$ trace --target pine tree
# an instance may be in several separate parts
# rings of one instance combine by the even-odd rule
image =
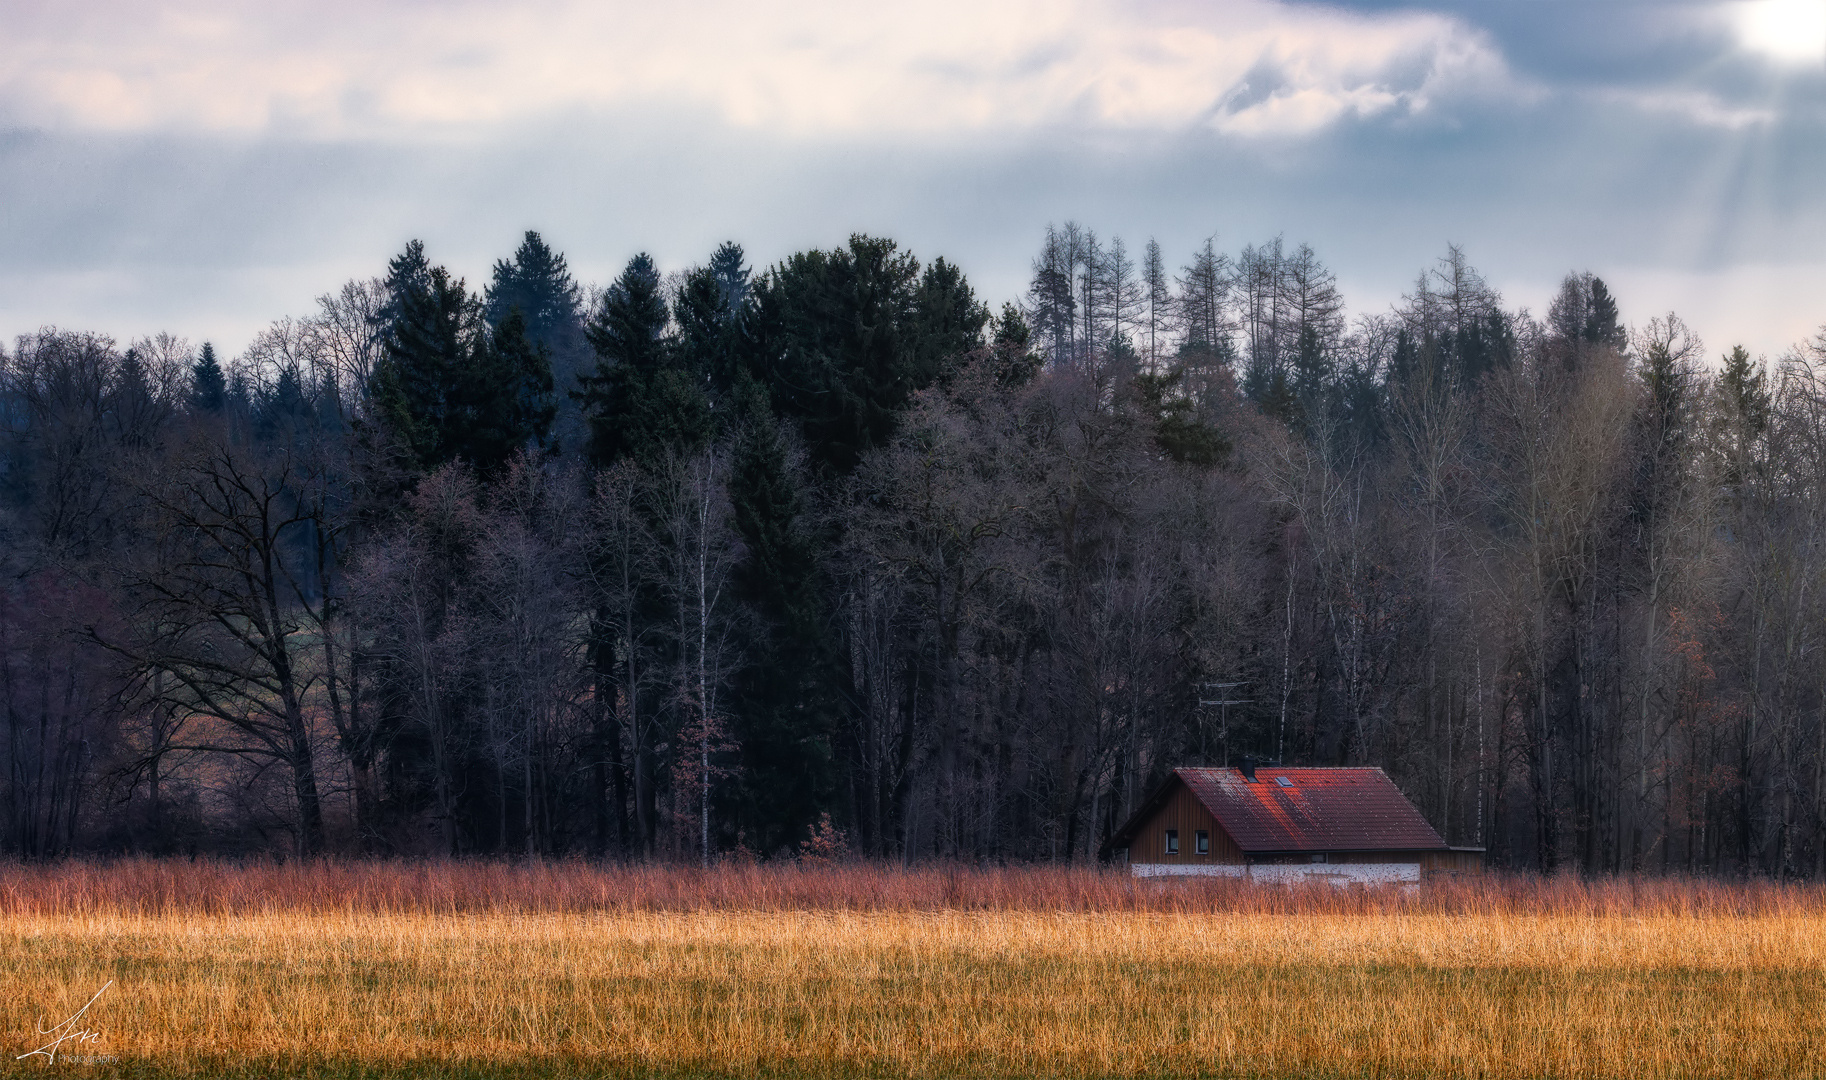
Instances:
[[[733,318],[743,310],[751,294],[750,271],[746,264],[744,251],[740,245],[733,242],[726,242],[718,246],[705,267],[715,282],[722,298],[726,313]]]
[[[857,235],[842,249],[798,253],[769,272],[757,286],[752,372],[770,393],[776,413],[799,423],[811,455],[821,467],[841,475],[850,472],[867,449],[886,443],[911,395],[944,375],[962,358],[959,351],[978,340],[987,316],[975,302],[962,276],[949,269],[921,278],[918,261],[890,241]]]
[[[1157,370],[1173,325],[1174,302],[1161,248],[1157,240],[1150,238],[1145,249],[1143,268],[1143,282],[1146,299],[1146,354],[1150,372]]]
[[[370,381],[374,410],[397,439],[412,468],[426,471],[456,456],[456,393],[471,359],[479,322],[477,306],[460,279],[453,280],[445,269],[427,264],[421,243],[415,240],[390,265],[386,285],[389,299],[382,312],[387,324],[383,355]]]
[[[1626,335],[1619,319],[1618,307],[1602,279],[1594,276],[1590,278],[1586,315],[1581,333],[1582,339],[1590,344],[1609,346],[1620,350],[1626,345]]]
[[[1756,475],[1761,457],[1760,450],[1770,425],[1773,401],[1763,366],[1754,360],[1743,346],[1738,345],[1725,355],[1716,385],[1719,442],[1724,458],[1724,474],[1731,486],[1740,488]]]
[[[1232,449],[1231,443],[1214,425],[1199,417],[1196,402],[1184,392],[1183,383],[1187,369],[1176,365],[1171,371],[1157,373],[1143,370],[1136,375],[1132,383],[1136,400],[1145,416],[1154,426],[1153,442],[1176,462],[1208,468],[1221,463]]]
[[[990,312],[975,297],[972,289],[960,269],[940,257],[924,270],[914,299],[915,311],[910,329],[912,349],[911,368],[906,374],[920,387],[941,380],[957,369],[966,354],[982,344],[983,330],[990,320]]]
[[[1019,309],[1012,302],[1005,302],[1000,315],[992,319],[991,349],[994,357],[998,382],[1005,387],[1012,388],[1024,385],[1033,379],[1039,371],[1044,359],[1033,349],[1033,333]]]
[[[226,406],[228,394],[228,385],[226,376],[218,361],[212,343],[206,342],[202,345],[199,357],[192,367],[190,402],[193,409],[212,414],[220,413]]]
[[[309,427],[317,419],[314,397],[298,364],[288,362],[280,368],[272,384],[259,391],[254,403],[254,431],[257,438],[270,440],[294,435]]]
[[[584,378],[580,395],[590,426],[592,462],[603,467],[629,456],[642,463],[654,463],[667,447],[690,449],[703,445],[712,434],[712,416],[701,379],[676,364],[679,354],[664,337],[670,316],[658,272],[651,258],[642,252],[629,261],[623,273],[606,292],[601,309],[585,330],[598,358],[596,372]]]
[[[389,266],[383,356],[368,385],[375,413],[396,436],[411,468],[423,472],[460,458],[491,474],[519,447],[543,443],[555,412],[549,351],[529,336],[522,308],[513,303],[493,328],[485,318],[485,304],[443,267],[429,264],[420,242],[414,240]],[[530,235],[520,254],[539,263],[537,235]]]
[[[702,381],[708,388],[714,403],[728,394],[743,373],[743,348],[747,306],[745,301],[731,308],[728,278],[713,266],[705,266],[689,272],[679,288],[673,304],[673,318],[677,326],[676,338],[672,343],[675,365]]]
[[[1029,309],[1033,312],[1032,325],[1055,364],[1072,362],[1077,305],[1073,287],[1073,268],[1063,236],[1049,224],[1041,254],[1034,261],[1028,295]]]
[[[528,230],[511,261],[496,261],[491,281],[484,292],[484,305],[489,325],[498,329],[513,308],[521,312],[526,337],[535,345],[553,352],[567,347],[580,328],[581,292],[569,271],[565,257],[549,248],[537,232]]]
[[[1181,270],[1179,311],[1186,335],[1180,351],[1189,359],[1197,358],[1208,362],[1227,361],[1232,358],[1227,313],[1231,283],[1229,258],[1216,250],[1214,239],[1208,238],[1194,255],[1193,262]]]
[[[737,816],[757,848],[768,852],[798,842],[804,826],[830,807],[835,789],[835,735],[841,707],[832,690],[839,680],[835,638],[827,632],[827,604],[819,572],[820,548],[803,476],[794,466],[790,440],[770,412],[758,386],[749,383],[730,485],[734,518],[747,554],[734,579],[742,602],[753,617],[744,650],[747,660],[735,688],[736,737],[742,753]]]
[[[511,307],[495,331],[477,335],[462,369],[454,400],[449,441],[454,455],[475,465],[485,477],[494,474],[519,448],[544,444],[555,415],[552,374],[547,349],[529,338],[519,309]]]
[[[1302,428],[1310,434],[1329,422],[1334,388],[1332,361],[1317,327],[1310,324],[1302,328],[1294,358],[1292,388],[1295,415]]]

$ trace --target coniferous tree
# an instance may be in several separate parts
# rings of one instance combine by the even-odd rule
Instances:
[[[1000,314],[991,320],[991,348],[994,359],[997,381],[1003,386],[1010,389],[1026,384],[1037,375],[1043,363],[1043,359],[1034,348],[1033,332],[1020,310],[1011,302],[1005,302]]]
[[[1724,357],[1716,385],[1718,442],[1723,458],[1723,473],[1729,485],[1741,492],[1745,484],[1754,478],[1760,461],[1760,450],[1770,427],[1772,398],[1764,368],[1754,360],[1743,346],[1737,345]]]
[[[1586,316],[1581,334],[1583,340],[1594,345],[1601,345],[1622,349],[1626,343],[1625,334],[1619,319],[1618,306],[1602,279],[1594,276],[1590,280]]]
[[[281,439],[298,434],[312,425],[317,420],[313,388],[307,385],[304,373],[295,362],[281,366],[271,384],[261,389],[254,400],[254,434],[262,440]]]
[[[819,466],[837,473],[849,473],[869,447],[882,445],[894,430],[899,413],[917,391],[948,376],[980,341],[987,316],[960,273],[940,260],[922,277],[917,259],[899,251],[893,241],[857,235],[843,249],[798,253],[769,272],[757,286],[753,372],[770,394],[776,412],[800,424],[810,453]]]
[[[748,381],[745,352],[746,302],[730,306],[729,276],[710,265],[689,271],[680,285],[672,307],[677,334],[671,344],[674,366],[699,378],[715,404],[721,402],[744,380]]]
[[[543,445],[555,415],[552,371],[546,347],[529,339],[519,308],[511,307],[492,333],[477,333],[462,371],[453,412],[451,448],[454,455],[476,466],[484,476],[492,475],[523,447]]]
[[[490,283],[484,291],[484,304],[489,325],[498,329],[516,307],[521,313],[525,335],[533,345],[554,353],[567,348],[581,328],[581,293],[570,272],[565,257],[551,249],[536,231],[528,231],[511,261],[496,261]]]
[[[1326,422],[1333,377],[1331,362],[1317,327],[1308,325],[1302,329],[1294,359],[1294,375],[1292,389],[1302,423],[1311,431],[1314,425]]]
[[[1077,304],[1073,284],[1074,264],[1067,238],[1049,224],[1041,254],[1034,261],[1027,305],[1032,313],[1032,326],[1055,364],[1065,364],[1073,362]],[[1068,223],[1066,231],[1075,234],[1075,225]]]
[[[384,354],[368,383],[374,412],[394,435],[411,468],[422,473],[459,458],[490,474],[522,446],[543,444],[555,413],[549,350],[529,337],[521,307],[508,306],[499,324],[492,327],[484,317],[484,303],[442,267],[429,264],[418,241],[390,263]]]
[[[535,349],[543,349],[555,386],[564,392],[558,398],[548,436],[550,449],[558,453],[566,446],[583,446],[587,441],[587,430],[576,400],[567,392],[577,387],[579,378],[593,367],[592,352],[583,330],[583,298],[563,255],[552,250],[538,233],[529,230],[511,260],[497,261],[483,297],[487,323],[498,332],[511,310],[519,309],[523,317],[526,337]]]
[[[738,595],[753,618],[744,640],[745,663],[734,689],[735,736],[742,752],[735,816],[750,846],[767,853],[800,842],[808,825],[830,809],[836,786],[834,741],[841,708],[837,640],[829,631],[830,611],[820,561],[829,557],[812,517],[811,496],[788,434],[769,411],[759,387],[749,382],[742,426],[736,441],[730,491],[734,520],[747,555],[734,576]]]
[[[228,385],[226,375],[218,361],[212,344],[206,341],[202,346],[198,359],[192,367],[190,401],[192,408],[212,414],[219,413],[226,407],[228,395]]]
[[[929,385],[958,366],[959,359],[982,342],[983,331],[991,319],[988,309],[977,300],[971,287],[959,268],[940,257],[924,269],[915,298],[915,315],[910,331],[915,353],[908,377],[918,386]]]
[[[715,283],[728,315],[733,318],[745,307],[751,293],[750,273],[742,246],[733,242],[725,242],[717,248],[706,265],[706,269]]]
[[[621,276],[606,290],[601,307],[585,331],[597,355],[597,371],[584,379],[580,398],[590,424],[592,461],[603,467],[629,456],[645,464],[653,464],[668,447],[687,451],[703,445],[711,437],[713,419],[699,374],[680,367],[681,353],[664,337],[670,317],[659,274],[651,258],[643,253],[630,260]]]
[[[1227,365],[1234,359],[1230,336],[1229,304],[1232,284],[1232,267],[1228,256],[1217,251],[1214,238],[1207,238],[1194,255],[1192,263],[1182,269],[1180,279],[1179,315],[1185,334],[1180,350],[1182,360]]]
[[[386,284],[388,299],[382,311],[387,325],[383,356],[369,381],[374,411],[392,433],[412,469],[425,472],[456,456],[454,427],[460,418],[456,397],[477,331],[476,306],[460,279],[453,279],[443,267],[428,264],[421,242],[414,240],[390,263]]]

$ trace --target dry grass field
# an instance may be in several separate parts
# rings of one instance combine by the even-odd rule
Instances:
[[[1098,872],[828,869],[604,870],[581,864],[316,864],[297,866],[132,862],[0,867],[0,1036],[8,1049],[0,1075],[319,1076],[1416,1076],[1553,1077],[1802,1076],[1826,1074],[1826,894],[1817,888],[1670,882],[1583,883],[1492,878],[1402,892],[1260,889],[1229,882],[1141,883]],[[96,1035],[63,1043],[58,1061],[16,1057],[111,981],[76,1027]]]

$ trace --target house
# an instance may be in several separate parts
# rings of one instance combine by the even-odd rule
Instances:
[[[1380,768],[1290,768],[1245,761],[1241,768],[1178,768],[1111,837],[1105,852],[1126,857],[1134,876],[1232,876],[1275,882],[1322,878],[1335,884],[1415,882],[1427,875],[1481,873],[1483,848],[1449,846]]]

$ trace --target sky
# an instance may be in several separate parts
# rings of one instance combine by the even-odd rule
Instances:
[[[1372,0],[1327,4],[1274,0],[704,0],[489,0],[0,0],[0,341],[49,324],[130,338],[166,330],[234,354],[271,320],[309,313],[315,296],[378,273],[410,238],[477,287],[530,228],[564,251],[579,279],[606,284],[638,250],[681,269],[733,238],[761,268],[798,249],[835,246],[856,231],[892,237],[921,257],[956,261],[992,305],[1021,295],[1047,224],[1075,220],[1138,251],[1152,236],[1178,266],[1209,236],[1232,254],[1248,242],[1309,243],[1334,271],[1354,312],[1384,312],[1454,243],[1513,306],[1542,312],[1566,272],[1603,276],[1632,324],[1674,310],[1718,353],[1737,343],[1772,358],[1826,324],[1826,0]]]

